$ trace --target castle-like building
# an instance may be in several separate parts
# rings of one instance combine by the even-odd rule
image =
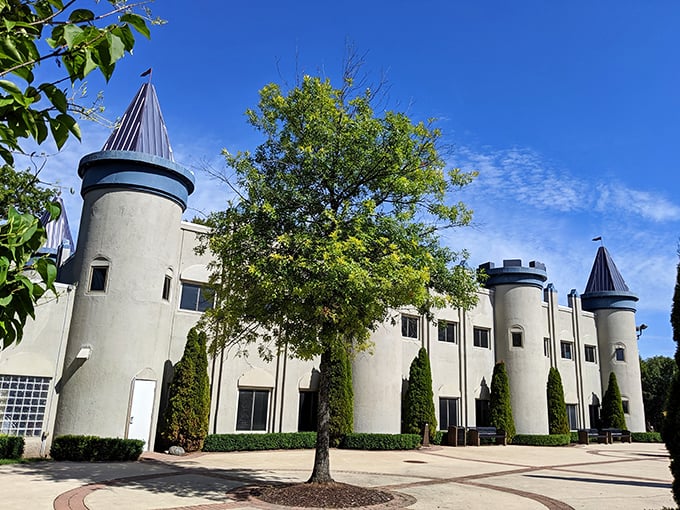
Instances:
[[[152,450],[159,415],[172,367],[181,357],[188,332],[211,302],[203,291],[209,279],[209,256],[194,251],[206,227],[180,220],[194,186],[194,176],[175,162],[154,88],[149,82],[142,86],[121,121],[100,152],[85,156],[78,167],[83,205],[77,247],[73,254],[64,236],[56,247],[60,268],[57,296],[46,295],[36,308],[36,319],[27,325],[23,341],[0,352],[0,432],[26,436],[28,448],[47,450],[52,437],[63,434],[89,434],[98,436],[140,438]],[[506,260],[497,268],[491,262],[483,265],[489,277],[475,307],[468,311],[450,308],[439,310],[433,323],[409,309],[395,310],[393,319],[375,330],[372,353],[358,353],[353,361],[355,432],[399,433],[401,428],[402,398],[410,366],[420,347],[425,347],[431,360],[435,404],[440,428],[488,425],[491,374],[496,361],[505,361],[510,383],[517,433],[546,434],[548,430],[546,383],[550,366],[560,369],[571,429],[598,427],[600,403],[612,371],[617,376],[629,430],[645,431],[635,319],[636,296],[630,292],[605,247],[599,248],[583,295],[571,290],[567,306],[560,306],[543,263]],[[210,433],[314,430],[319,362],[291,359],[283,348],[271,362],[262,361],[255,352],[244,358],[227,351],[210,361],[211,394]]]

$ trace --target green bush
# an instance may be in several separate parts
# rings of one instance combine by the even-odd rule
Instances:
[[[620,392],[615,373],[611,371],[607,389],[603,397],[601,419],[603,428],[607,428],[626,429],[627,427],[624,414]]]
[[[201,450],[205,438],[208,432],[210,404],[210,394],[208,373],[207,369],[208,363],[206,349],[206,332],[199,332],[196,328],[192,328],[188,333],[183,356],[175,367],[175,373],[169,388],[169,394],[168,405],[165,411],[160,426],[161,450],[174,445],[182,447],[185,451],[189,452]]]
[[[570,442],[573,443],[579,443],[579,435],[578,431],[570,431]]]
[[[353,401],[352,368],[346,345],[339,345],[332,348],[329,370],[330,383],[329,392],[330,420],[329,424],[330,432],[330,442],[331,446],[337,447],[344,435],[353,432]]]
[[[133,439],[111,438],[103,438],[95,436],[72,435],[56,436],[52,443],[50,454],[53,459],[59,461],[67,460],[72,461],[136,461],[143,451],[144,441]]]
[[[555,367],[551,367],[549,371],[547,385],[548,421],[549,419],[549,433],[554,435],[557,434],[561,435],[570,433],[570,431],[562,383],[560,373]]]
[[[437,430],[430,433],[430,440],[431,444],[437,445],[448,444],[448,431]]]
[[[0,435],[0,459],[19,459],[23,455],[25,443],[24,438],[20,436]]]
[[[512,410],[510,390],[508,377],[504,362],[500,360],[494,367],[491,383],[490,410],[490,424],[498,429],[506,432],[508,442],[512,442],[516,432]]]
[[[513,439],[512,444],[517,445],[544,446],[559,446],[570,445],[572,437],[571,434],[555,434],[543,435],[521,434],[516,434]]]
[[[416,358],[411,362],[408,385],[404,400],[404,408],[403,433],[422,435],[425,423],[429,424],[429,430],[434,432],[437,428],[437,421],[435,412],[430,363],[427,351],[421,347]]]
[[[345,436],[341,442],[340,448],[346,449],[369,450],[406,450],[418,448],[421,444],[421,436],[418,434],[385,434],[363,433],[353,433]]]
[[[663,442],[660,432],[632,432],[631,435],[632,441],[636,442],[653,443],[659,443]]]
[[[249,451],[262,450],[289,449],[305,449],[314,448],[316,443],[316,432],[296,432],[294,433],[239,434],[218,434],[208,435],[205,440],[202,451],[211,452]]]

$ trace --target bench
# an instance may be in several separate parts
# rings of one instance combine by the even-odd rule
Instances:
[[[609,435],[604,431],[600,431],[596,429],[580,429],[578,432],[579,444],[589,444],[590,440],[596,441],[600,444],[608,444],[610,441]]]
[[[502,430],[498,430],[494,427],[477,427],[468,429],[468,441],[471,446],[481,446],[481,439],[492,439],[494,444],[499,445],[507,445],[507,437],[506,432]]]
[[[601,430],[608,435],[608,441],[610,444],[615,440],[622,442],[632,443],[632,436],[630,431],[621,429],[610,428],[606,428]]]

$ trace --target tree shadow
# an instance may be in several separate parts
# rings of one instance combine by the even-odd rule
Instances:
[[[590,483],[614,485],[622,485],[640,487],[671,489],[671,483],[624,479],[605,479],[565,476],[550,475],[532,474],[528,474],[524,476],[533,478],[550,479],[566,481],[571,481],[583,483]]]

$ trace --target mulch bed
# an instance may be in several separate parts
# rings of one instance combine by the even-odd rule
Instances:
[[[306,483],[284,484],[260,487],[250,487],[246,489],[249,497],[271,504],[293,507],[314,508],[327,508],[344,509],[369,507],[388,503],[394,499],[394,495],[385,491],[336,482],[328,483]]]

